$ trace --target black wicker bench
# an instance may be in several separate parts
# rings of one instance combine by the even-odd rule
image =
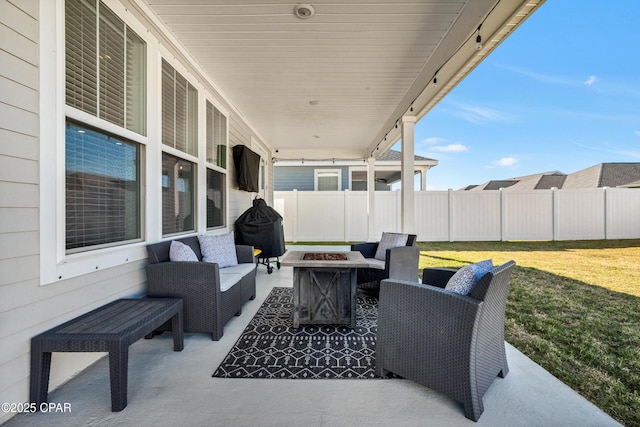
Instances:
[[[38,407],[47,400],[52,352],[109,352],[109,359],[112,412],[119,412],[127,406],[127,383],[129,346],[152,332],[167,321],[171,319],[174,345],[174,351],[181,351],[184,346],[182,300],[175,298],[142,298],[138,299],[123,299],[117,300],[40,334],[31,339],[31,358],[30,401]]]

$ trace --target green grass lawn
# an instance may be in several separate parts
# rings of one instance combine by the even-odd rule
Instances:
[[[505,339],[548,371],[623,424],[627,426],[640,426],[640,240],[617,240],[611,241],[512,242],[421,242],[420,270],[426,267],[456,267],[490,258],[498,265],[513,258],[517,265],[512,277],[506,312]]]

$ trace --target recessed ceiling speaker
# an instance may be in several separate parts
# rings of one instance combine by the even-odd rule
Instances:
[[[313,6],[309,4],[297,4],[294,9],[294,13],[298,18],[303,19],[307,19],[311,17],[315,14],[315,10]]]

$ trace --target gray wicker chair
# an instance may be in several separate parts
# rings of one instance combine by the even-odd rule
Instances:
[[[218,341],[223,335],[223,326],[235,315],[240,315],[245,302],[256,297],[256,268],[224,293],[220,289],[220,271],[218,264],[203,262],[169,262],[170,240],[148,245],[149,262],[147,269],[148,297],[174,297],[183,299],[184,332],[202,332],[211,333],[213,341]],[[251,263],[255,268],[255,260],[252,246],[236,245],[236,252],[239,263]],[[197,237],[177,239],[192,248],[198,258],[203,259]]]
[[[374,294],[378,294],[381,281],[389,278],[401,280],[415,281],[418,279],[419,249],[416,245],[416,235],[410,233],[405,247],[399,247],[386,250],[386,260],[378,266],[367,268],[359,268],[357,271],[357,281],[358,287]],[[361,252],[365,259],[373,260],[377,250],[379,242],[366,242],[351,245],[351,250]]]
[[[505,377],[508,371],[504,339],[504,323],[506,299],[510,285],[510,277],[516,262],[510,261],[488,273],[478,282],[469,296],[460,295],[443,289],[455,270],[447,269],[424,269],[422,282],[430,285],[385,279],[381,285],[378,318],[378,333],[376,349],[376,374],[384,377],[390,372],[440,392],[463,404],[465,416],[476,422],[484,410],[482,398],[496,376]]]

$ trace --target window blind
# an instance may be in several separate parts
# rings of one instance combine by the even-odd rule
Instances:
[[[162,137],[163,144],[174,148],[188,154],[197,156],[197,116],[198,112],[197,105],[197,90],[179,73],[167,62],[163,58],[162,65],[162,128],[163,132]]]
[[[65,47],[66,103],[73,107],[140,134],[146,134],[146,111],[145,106],[146,84],[146,70],[145,66],[146,44],[121,19],[99,1],[95,0],[67,0],[65,4]]]

